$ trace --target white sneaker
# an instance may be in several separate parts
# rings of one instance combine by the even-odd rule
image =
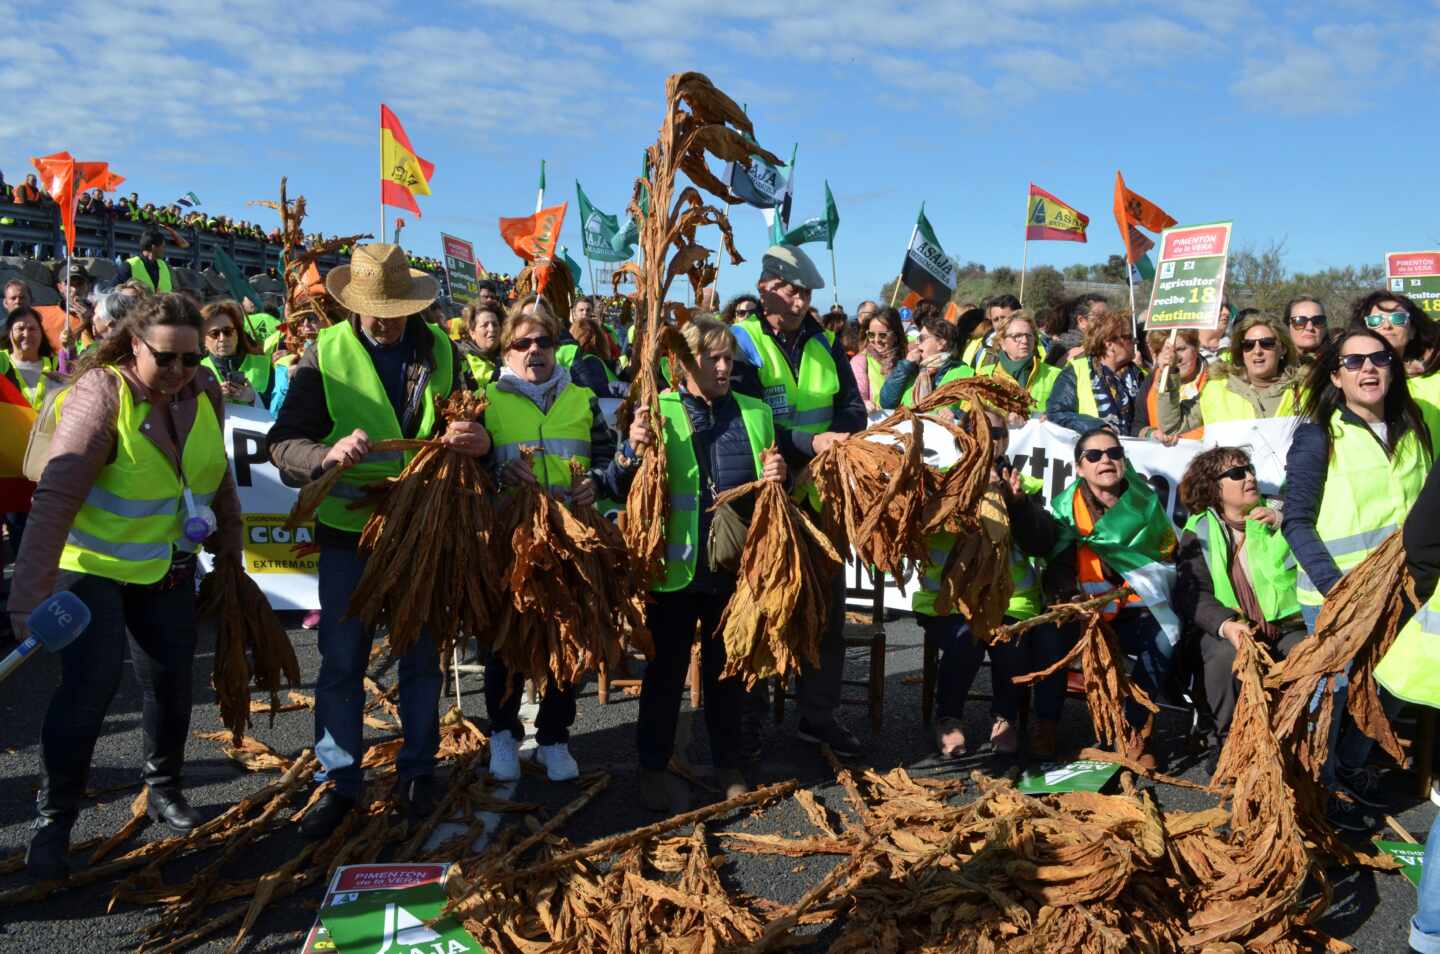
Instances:
[[[1430,801],[1438,807],[1440,807],[1440,782],[1432,782],[1430,790]]]
[[[535,758],[537,762],[545,767],[549,780],[557,782],[572,780],[578,777],[578,765],[570,753],[566,742],[556,744],[538,746]]]
[[[509,730],[494,733],[490,740],[489,773],[496,779],[502,781],[510,781],[519,780],[521,773],[519,758],[519,742]]]

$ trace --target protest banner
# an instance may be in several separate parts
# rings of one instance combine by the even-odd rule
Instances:
[[[1037,771],[1032,770],[1024,772],[1016,783],[1016,790],[1029,794],[1046,794],[1068,792],[1084,792],[1099,793],[1120,768],[1118,763],[1089,760],[1078,760],[1066,764],[1056,765]]]
[[[442,887],[450,865],[439,863],[414,863],[410,864],[365,864],[340,866],[334,873],[318,914],[302,948],[301,954],[331,954],[349,949],[338,944],[324,923],[333,910],[379,894],[390,901],[397,892],[424,886]],[[376,951],[381,946],[377,943],[368,949]]]
[[[472,243],[441,232],[445,266],[451,299],[464,305],[474,301],[478,296],[478,264]]]
[[[1171,227],[1162,233],[1155,281],[1153,285],[1147,324],[1147,330],[1214,329],[1222,326],[1222,308],[1228,251],[1232,222],[1224,222],[1197,226]]]
[[[243,514],[245,567],[274,609],[307,610],[318,608],[318,553],[313,551],[314,535],[313,522],[290,532],[282,526],[298,495],[298,488],[286,486],[265,452],[266,438],[272,422],[266,410],[231,404],[225,408],[225,442]],[[209,569],[208,554],[204,559],[205,569]]]
[[[1386,272],[1390,291],[1407,296],[1434,318],[1440,319],[1440,250],[1415,252],[1391,252],[1386,255]]]

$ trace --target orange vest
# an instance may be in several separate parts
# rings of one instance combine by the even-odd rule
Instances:
[[[1150,426],[1156,428],[1160,428],[1160,416],[1158,410],[1158,394],[1159,384],[1158,377],[1147,394],[1147,410]],[[1191,439],[1202,439],[1204,434],[1203,424],[1202,426],[1180,434],[1180,438]],[[1208,368],[1202,370],[1196,381],[1197,391],[1204,388],[1208,372]]]
[[[1082,543],[1077,546],[1076,556],[1077,564],[1077,579],[1081,589],[1087,599],[1115,589],[1117,585],[1107,578],[1104,564],[1098,554],[1091,548]],[[1077,488],[1073,498],[1073,512],[1076,528],[1081,535],[1087,536],[1094,531],[1095,519],[1091,516],[1082,490]],[[1107,604],[1102,611],[1102,616],[1108,620],[1113,620],[1121,609],[1117,601]],[[1132,590],[1126,598],[1126,605],[1143,603],[1140,596]]]

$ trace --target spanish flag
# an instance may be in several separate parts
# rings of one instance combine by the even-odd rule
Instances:
[[[386,105],[380,105],[381,204],[411,211],[418,217],[422,214],[415,199],[416,194],[431,195],[429,184],[435,167],[416,153],[398,118]]]
[[[9,377],[10,363],[4,355],[0,353],[0,510],[7,512],[28,512],[35,484],[23,478],[22,464],[29,434],[37,415],[25,396]]]
[[[1031,182],[1029,189],[1027,212],[1026,240],[1053,240],[1085,242],[1089,218]]]
[[[1148,199],[1128,189],[1121,173],[1117,169],[1114,202],[1114,215],[1125,246],[1127,261],[1135,265],[1153,246],[1153,242],[1136,228],[1142,227],[1153,232],[1160,232],[1177,224],[1176,220]]]

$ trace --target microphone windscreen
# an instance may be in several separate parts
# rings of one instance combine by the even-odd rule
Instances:
[[[27,621],[31,635],[50,652],[59,652],[76,639],[90,623],[92,613],[81,600],[69,591],[61,591],[43,602],[30,614]]]

